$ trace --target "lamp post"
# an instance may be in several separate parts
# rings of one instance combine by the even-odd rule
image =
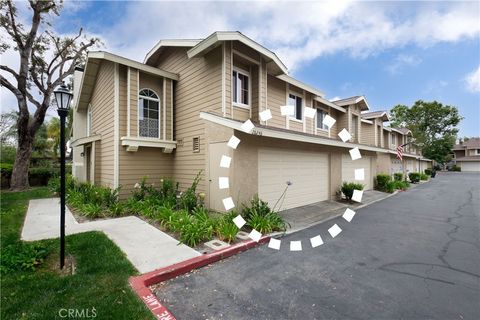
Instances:
[[[65,120],[68,114],[71,100],[73,95],[68,89],[64,83],[54,91],[55,98],[57,105],[57,109],[60,119],[60,152],[61,156],[60,179],[60,192],[61,196],[60,211],[60,269],[63,269],[65,262]]]

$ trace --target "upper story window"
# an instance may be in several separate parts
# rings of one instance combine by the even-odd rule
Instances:
[[[316,123],[317,129],[319,129],[328,130],[328,126],[324,125],[323,122],[324,119],[327,114],[327,112],[321,109],[317,109],[317,119]]]
[[[92,110],[91,105],[88,105],[87,111],[86,128],[86,136],[90,136],[91,135],[92,121]]]
[[[294,107],[294,114],[292,117],[298,120],[302,120],[303,118],[302,99],[302,98],[293,94],[289,94],[288,103],[288,105],[293,105]]]
[[[396,135],[393,133],[392,132],[391,139],[391,144],[394,146],[396,146]]]
[[[358,116],[356,115],[352,115],[352,132],[350,134],[354,137],[358,136],[357,135],[358,129]],[[358,140],[357,138],[356,140]]]
[[[237,69],[234,69],[232,75],[232,99],[234,104],[238,106],[249,107],[250,101],[250,75],[248,72]]]
[[[157,94],[153,90],[149,89],[142,89],[139,93],[138,123],[139,131],[139,136],[144,137],[159,138],[160,111],[160,100]]]
[[[479,155],[480,155],[480,149],[476,149],[476,154]]]

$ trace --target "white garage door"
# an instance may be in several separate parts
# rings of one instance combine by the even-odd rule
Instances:
[[[397,158],[391,160],[391,165],[392,173],[403,173],[403,166],[401,161]]]
[[[464,172],[480,172],[480,161],[475,161],[471,162],[462,162],[458,163],[461,164],[461,171]]]
[[[373,188],[371,172],[371,157],[367,157],[363,156],[361,159],[353,160],[351,159],[350,155],[344,155],[342,158],[342,182],[346,181],[349,182],[356,182],[364,184],[364,190],[369,190]],[[360,169],[364,168],[365,179],[363,181],[359,181],[355,180],[355,169]]]
[[[417,171],[415,170],[414,169],[414,160],[407,160],[406,162],[406,166],[407,174],[410,173]]]
[[[293,182],[287,191],[281,210],[297,207],[328,199],[328,184],[329,180],[328,159],[327,154],[276,149],[259,149],[258,159],[259,195],[260,199],[268,202],[272,208],[280,197],[285,189],[287,181]],[[278,206],[274,209],[278,210]]]

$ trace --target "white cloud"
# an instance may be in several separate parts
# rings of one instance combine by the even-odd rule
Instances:
[[[480,64],[479,67],[475,70],[470,73],[465,77],[466,89],[471,92],[476,93],[476,92],[480,92]]]
[[[386,67],[386,70],[392,75],[401,73],[404,68],[410,66],[415,66],[419,65],[422,61],[423,60],[419,57],[415,55],[404,54],[400,54],[393,60],[391,64]]]

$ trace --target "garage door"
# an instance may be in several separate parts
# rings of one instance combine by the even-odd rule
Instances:
[[[407,160],[406,163],[406,167],[407,173],[411,173],[417,171],[415,170],[414,169],[414,161],[412,160]]]
[[[258,161],[259,179],[259,196],[262,200],[266,201],[273,207],[280,197],[285,189],[287,181],[293,182],[287,192],[281,208],[282,210],[301,206],[328,199],[328,183],[329,181],[328,158],[327,154],[310,152],[306,152],[277,149],[259,149]]]
[[[403,169],[402,162],[398,159],[396,158],[391,160],[391,165],[392,173],[399,173],[397,172],[403,173]]]
[[[461,164],[461,171],[466,172],[480,172],[480,161],[476,162],[476,161],[472,162],[462,162],[458,163]]]
[[[342,181],[353,182],[358,182],[364,184],[364,190],[368,190],[373,188],[371,172],[371,157],[362,157],[361,159],[353,160],[351,159],[350,155],[344,155],[342,158]],[[360,169],[364,168],[365,177],[365,181],[355,181],[355,169]]]

